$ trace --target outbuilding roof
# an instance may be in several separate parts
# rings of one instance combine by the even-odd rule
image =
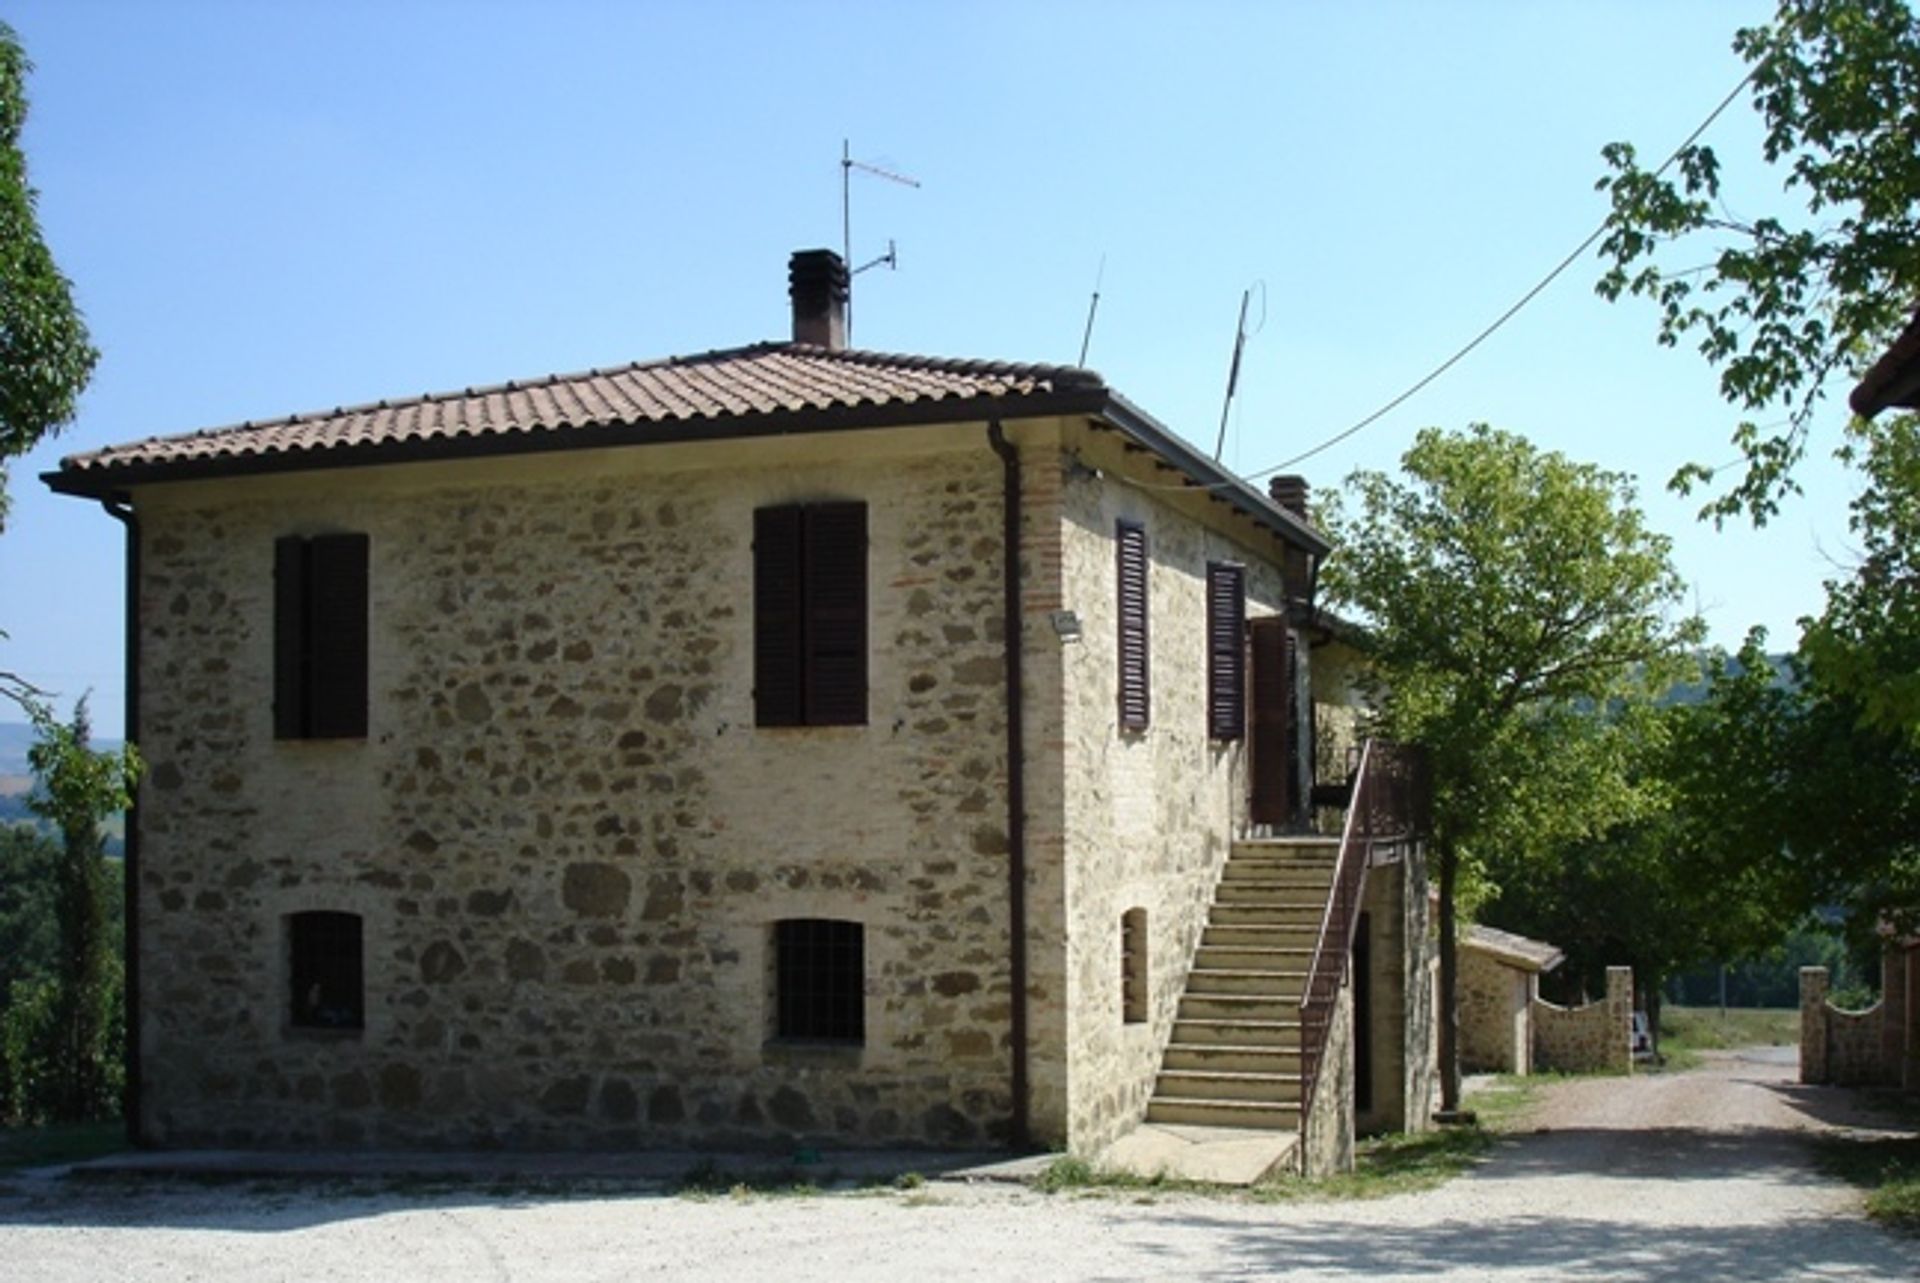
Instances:
[[[1564,960],[1564,952],[1555,946],[1513,933],[1475,923],[1468,925],[1460,941],[1462,946],[1491,956],[1501,963],[1534,973],[1550,971]]]
[[[1309,524],[1219,467],[1108,387],[1099,374],[1079,367],[929,357],[772,342],[732,349],[370,403],[140,440],[67,457],[43,479],[61,493],[108,499],[136,485],[190,479],[580,448],[707,440],[1073,413],[1092,415],[1158,456],[1162,463],[1290,542],[1321,554],[1330,546]]]

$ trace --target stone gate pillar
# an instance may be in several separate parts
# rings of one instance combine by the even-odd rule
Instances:
[[[1826,1082],[1828,1078],[1827,1000],[1830,984],[1829,973],[1826,967],[1808,966],[1800,968],[1800,1082],[1809,1084]]]

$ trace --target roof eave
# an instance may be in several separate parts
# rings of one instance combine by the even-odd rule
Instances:
[[[1309,524],[1221,467],[1118,393],[1108,392],[1097,416],[1140,445],[1160,455],[1194,482],[1194,488],[1207,490],[1261,525],[1271,528],[1280,538],[1320,558],[1332,551],[1332,543]]]
[[[1105,400],[1104,389],[1077,386],[1059,391],[998,397],[932,398],[908,403],[860,404],[722,417],[698,417],[668,423],[624,422],[570,426],[563,429],[538,427],[486,435],[461,434],[315,449],[294,449],[197,459],[81,468],[64,466],[41,474],[42,481],[58,494],[101,499],[147,484],[630,446],[716,442],[768,437],[1097,412]]]

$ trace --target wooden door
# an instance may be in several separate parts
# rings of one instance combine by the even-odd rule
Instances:
[[[1297,728],[1295,639],[1284,618],[1271,616],[1251,620],[1250,787],[1250,817],[1255,824],[1282,826],[1291,823],[1296,805]]]

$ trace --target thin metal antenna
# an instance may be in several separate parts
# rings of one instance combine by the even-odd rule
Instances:
[[[1090,302],[1077,364],[1081,368],[1085,369],[1091,335],[1100,298],[1101,285],[1103,281],[1106,255],[1103,251],[1096,273],[1096,280]]]
[[[847,337],[850,344],[853,331],[853,302],[852,275],[884,262],[891,268],[897,267],[897,255],[890,239],[887,253],[856,269],[852,266],[850,201],[851,175],[856,170],[918,190],[921,185],[917,179],[851,158],[849,140],[843,138],[841,163],[842,176],[843,248],[842,261],[849,269],[849,284],[845,316]]]
[[[1222,456],[1230,408],[1236,391],[1246,337],[1246,317],[1251,294],[1251,287],[1243,291],[1236,328],[1236,334],[1213,460],[1217,463]]]

